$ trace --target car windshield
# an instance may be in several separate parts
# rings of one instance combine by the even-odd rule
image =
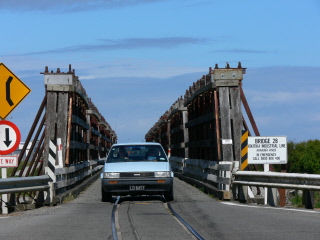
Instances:
[[[119,162],[126,162],[131,161],[129,162],[140,161],[167,161],[167,158],[161,146],[157,145],[123,145],[119,146],[113,146],[108,155],[107,161],[108,163]]]

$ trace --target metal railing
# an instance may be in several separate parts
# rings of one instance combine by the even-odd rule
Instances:
[[[267,194],[267,200],[270,205],[276,205],[276,192],[271,190],[282,189],[288,189],[303,190],[303,205],[308,209],[314,209],[314,191],[320,191],[320,175],[316,174],[303,174],[293,173],[271,172],[263,172],[243,171],[239,171],[235,173],[234,172],[232,184],[236,186],[239,186],[238,191],[238,200],[241,202],[246,202],[248,198],[248,186],[265,187],[269,190],[270,194]]]
[[[52,182],[51,178],[47,175],[40,175],[42,176],[24,177],[18,177],[12,178],[0,179],[0,194],[2,194],[1,198],[2,204],[1,213],[6,214],[20,208],[24,209],[28,209],[31,205],[35,207],[36,206],[42,206],[45,204],[50,204],[50,194],[51,190]],[[27,204],[26,199],[27,196],[32,199],[32,204]],[[21,201],[26,204],[20,205]]]
[[[306,174],[290,173],[268,172],[239,171],[234,174],[234,179],[232,183],[235,185],[258,186],[263,187],[279,188],[290,189],[309,190],[320,191],[320,175],[314,174]]]
[[[0,184],[0,193],[3,194],[17,193],[35,191],[48,191],[50,188],[49,182],[51,181],[50,177],[47,175],[42,175],[44,176],[24,177],[17,177],[13,178],[1,179]]]

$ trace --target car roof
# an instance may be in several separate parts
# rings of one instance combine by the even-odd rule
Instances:
[[[161,144],[156,142],[132,142],[128,143],[117,143],[112,146],[123,146],[138,145],[160,145],[161,147]]]

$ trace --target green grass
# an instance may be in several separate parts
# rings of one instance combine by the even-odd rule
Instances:
[[[314,203],[314,208],[320,208],[320,192],[315,192],[315,196],[314,200],[315,204]]]
[[[302,200],[302,195],[298,194],[293,197],[288,200],[293,204],[294,207],[303,207]]]
[[[67,196],[63,199],[63,203],[67,203],[72,201],[77,197],[71,194]]]
[[[294,205],[292,206],[300,208],[304,207],[303,202],[303,196],[301,194],[297,194],[297,195],[289,199],[289,201]],[[320,192],[315,192],[314,197],[314,208],[320,208]]]

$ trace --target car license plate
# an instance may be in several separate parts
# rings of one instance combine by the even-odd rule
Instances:
[[[132,191],[140,191],[145,189],[145,186],[143,185],[141,186],[129,186],[129,190]]]

